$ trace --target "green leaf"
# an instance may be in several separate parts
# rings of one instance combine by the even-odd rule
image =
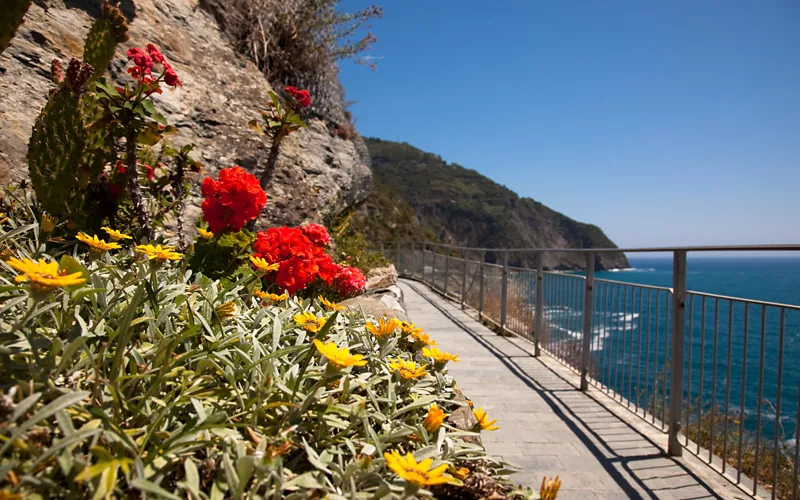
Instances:
[[[40,410],[18,427],[14,428],[9,438],[0,450],[0,455],[4,454],[7,449],[16,439],[35,425],[43,421],[52,416],[59,411],[79,402],[90,394],[88,391],[68,392],[41,408]]]
[[[131,325],[135,316],[137,315],[144,291],[144,286],[139,286],[130,301],[117,330],[116,339],[116,350],[110,376],[112,381],[119,376],[124,354],[134,331]]]
[[[59,267],[60,271],[66,271],[67,274],[71,274],[80,272],[83,278],[88,282],[90,278],[89,272],[80,262],[68,255],[63,255],[59,263]],[[68,290],[75,290],[85,285],[83,283],[79,285],[73,285],[65,288]]]
[[[131,487],[150,494],[155,495],[158,497],[173,500],[182,500],[182,498],[162,488],[156,484],[142,478],[136,478],[131,483]]]
[[[261,136],[265,135],[265,133],[258,120],[254,119],[248,122],[248,127],[259,135]]]

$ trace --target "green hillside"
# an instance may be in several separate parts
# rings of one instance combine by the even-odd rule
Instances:
[[[408,144],[368,138],[366,142],[370,152],[375,185],[371,199],[356,214],[353,224],[373,241],[391,245],[397,241],[428,239],[466,246],[521,248],[615,248],[614,243],[596,226],[578,222],[529,198],[522,198],[512,191],[473,170],[445,162],[437,155],[424,152]],[[547,257],[546,266],[553,268],[570,268],[583,267],[583,258],[575,254],[563,253]],[[603,254],[597,260],[601,268],[629,267],[624,254]],[[515,263],[533,265],[532,255],[520,254],[511,257]]]

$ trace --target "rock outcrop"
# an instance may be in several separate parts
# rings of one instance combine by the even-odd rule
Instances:
[[[158,108],[180,132],[170,140],[174,144],[195,143],[194,157],[204,163],[207,174],[214,175],[222,167],[237,164],[257,175],[266,163],[268,148],[263,139],[247,128],[247,121],[259,116],[257,110],[267,102],[270,85],[254,64],[237,54],[212,17],[194,0],[127,0],[120,5],[130,21],[130,40],[119,47],[110,76],[124,82],[125,49],[154,42],[172,63],[183,82],[183,87],[154,97]],[[84,37],[100,8],[100,0],[45,0],[32,5],[9,48],[0,57],[0,186],[27,178],[26,151],[31,128],[53,85],[49,78],[50,62],[57,58],[65,61],[82,55]],[[309,221],[322,221],[325,216],[336,213],[368,196],[371,184],[371,175],[366,158],[354,142],[331,136],[323,120],[310,119],[308,128],[290,136],[284,141],[263,219],[271,223],[293,225]],[[191,221],[200,214],[196,200],[187,210],[187,220]]]

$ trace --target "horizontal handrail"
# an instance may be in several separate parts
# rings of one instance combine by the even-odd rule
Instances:
[[[455,250],[501,252],[537,252],[560,253],[566,252],[571,253],[575,252],[580,253],[612,253],[621,252],[625,253],[672,252],[678,251],[693,252],[728,251],[736,252],[741,251],[800,251],[800,244],[777,244],[755,245],[722,245],[702,246],[656,247],[610,248],[501,248],[475,247],[468,247],[428,242],[411,242],[402,244],[404,246],[418,244],[422,244],[435,247]]]

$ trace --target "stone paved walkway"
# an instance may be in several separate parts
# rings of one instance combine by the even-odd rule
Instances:
[[[545,354],[534,359],[532,344],[520,339],[500,337],[423,284],[401,279],[401,286],[410,318],[435,338],[442,349],[460,355],[461,363],[451,364],[451,372],[466,395],[498,422],[500,429],[482,434],[487,451],[523,469],[513,478],[516,483],[538,486],[544,476],[560,475],[564,482],[558,499],[664,498],[677,499],[724,498],[750,498],[692,455],[677,460],[666,455],[666,435],[645,422],[600,392],[591,388],[586,394],[578,390],[579,379],[576,374]]]

